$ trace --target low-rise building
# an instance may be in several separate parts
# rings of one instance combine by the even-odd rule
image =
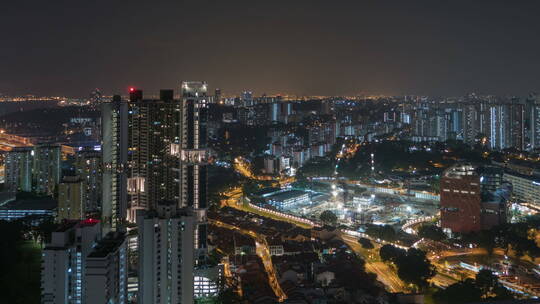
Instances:
[[[486,229],[507,222],[507,201],[510,194],[510,188],[505,185],[497,188],[493,192],[493,183],[482,184],[484,177],[482,168],[468,163],[464,163],[455,165],[446,170],[442,176],[440,185],[441,191],[440,197],[441,209],[441,226],[446,232],[455,233],[455,232],[464,233]]]
[[[55,216],[58,204],[57,201],[49,197],[44,197],[42,198],[37,198],[19,199],[0,206],[0,220],[10,221],[32,216],[33,220],[32,224],[39,224],[43,220]]]
[[[513,195],[519,200],[533,204],[540,208],[540,176],[530,175],[521,174],[516,172],[510,171],[506,171],[503,175],[503,179],[508,182],[512,184]]]
[[[300,204],[307,204],[309,201],[309,197],[308,193],[303,191],[297,190],[287,190],[285,191],[281,191],[266,197],[266,201],[277,209],[280,210],[288,209],[296,206]]]

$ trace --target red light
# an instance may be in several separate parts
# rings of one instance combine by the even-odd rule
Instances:
[[[131,87],[129,88],[129,92],[134,92],[135,88]]]
[[[94,224],[99,222],[99,220],[90,218],[88,219],[82,220],[82,223],[85,224]]]

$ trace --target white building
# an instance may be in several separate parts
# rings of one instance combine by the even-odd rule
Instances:
[[[42,304],[80,304],[84,303],[86,289],[84,285],[86,258],[100,237],[101,233],[99,221],[95,220],[85,220],[83,221],[73,221],[65,223],[52,233],[51,240],[45,247],[42,254],[42,270],[41,274]]]
[[[161,202],[158,206],[158,210],[149,212],[139,211],[137,217],[137,221],[139,232],[139,293],[138,300],[140,304],[160,304],[173,303],[190,304],[194,302],[194,231],[195,219],[187,210],[177,209],[175,202]]]
[[[270,195],[266,197],[267,202],[279,210],[287,209],[295,206],[309,203],[310,199],[308,193],[303,191],[297,190],[288,190],[284,191],[280,191],[274,194]]]
[[[97,245],[88,256],[86,260],[85,285],[85,303],[92,304],[107,304],[111,303],[120,304],[127,304],[127,266],[128,262],[127,253],[127,240],[124,233],[114,232],[109,232]]]
[[[525,202],[531,203],[540,208],[540,177],[536,176],[532,176],[520,174],[515,172],[505,172],[503,175],[503,180],[511,183],[512,187],[513,195],[518,199]]]

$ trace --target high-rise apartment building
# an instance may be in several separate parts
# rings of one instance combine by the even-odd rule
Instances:
[[[127,285],[128,269],[127,242],[126,235],[122,232],[113,232],[111,231],[99,241],[86,258],[84,286],[85,290],[85,304],[108,304],[112,303],[119,304],[128,304]]]
[[[101,152],[92,150],[82,150],[77,153],[75,163],[76,174],[84,181],[85,201],[85,208],[87,213],[99,213],[102,206],[102,159]]]
[[[118,230],[125,220],[127,204],[127,164],[128,142],[128,107],[126,102],[122,100],[120,96],[116,95],[111,102],[102,103],[102,167],[103,173],[102,190],[102,206],[101,210],[102,214],[103,229],[104,233]]]
[[[472,104],[466,104],[462,106],[463,112],[463,121],[462,119],[463,126],[462,131],[463,129],[463,141],[472,146],[475,142],[480,129],[479,124],[479,112],[476,105]]]
[[[207,133],[208,114],[207,93],[207,84],[204,82],[182,82],[182,133],[180,154],[181,174],[180,198],[181,202],[181,206],[193,208],[197,222],[195,229],[195,241],[194,246],[197,254],[196,263],[206,256],[207,244],[206,214],[207,202],[207,162],[208,158]]]
[[[510,122],[509,120],[511,138],[510,136],[511,146],[519,150],[524,150],[526,141],[525,132],[525,107],[518,99],[514,98],[510,106]]]
[[[529,119],[530,137],[530,148],[535,149],[540,148],[540,99],[537,95],[533,95],[529,98],[528,103],[529,111],[530,115]]]
[[[32,191],[32,177],[33,157],[34,153],[32,147],[17,147],[8,152],[7,152],[5,160],[5,182],[6,190],[13,193],[20,191],[28,192]]]
[[[59,185],[58,196],[58,210],[57,221],[61,221],[67,219],[85,219],[87,214],[86,203],[86,194],[84,182],[79,176],[65,176]]]
[[[86,290],[84,282],[86,268],[86,258],[91,251],[93,247],[100,238],[101,234],[100,223],[96,220],[85,220],[81,221],[68,221],[63,223],[51,236],[51,242],[46,244],[42,254],[41,287],[42,291],[41,304],[85,304]]]
[[[161,201],[156,204],[154,211],[139,210],[137,215],[139,252],[139,286],[138,303],[144,304],[151,303],[165,304],[170,303],[190,304],[194,302],[194,230],[195,220],[190,208],[179,209],[176,201]]]
[[[510,138],[511,132],[510,128],[511,116],[510,109],[509,105],[505,104],[495,104],[490,106],[490,117],[490,132],[488,136],[491,149],[497,150],[501,150],[510,147]]]
[[[194,237],[193,241],[194,257],[194,297],[200,297],[215,296],[218,292],[223,273],[221,265],[213,266],[207,264],[208,251],[207,243],[207,166],[209,153],[208,146],[208,110],[207,87],[206,82],[183,82],[181,87],[182,97],[182,112],[181,147],[179,151],[181,170],[180,202],[182,207],[187,207],[193,210],[194,216]]]
[[[60,145],[46,144],[34,146],[33,154],[34,152],[32,178],[33,191],[39,194],[52,195],[54,194],[60,181],[61,169],[60,170],[61,150]]]
[[[213,102],[219,104],[221,104],[222,99],[222,95],[221,90],[222,89],[216,88],[214,92],[215,92],[214,94],[214,98]]]
[[[121,232],[110,232],[101,239],[101,226],[99,220],[87,219],[89,220],[80,220],[64,221],[51,236],[51,242],[46,244],[43,250],[42,259],[41,285],[42,291],[41,303],[46,304],[108,304],[112,303],[127,304],[127,248],[125,235]]]
[[[253,93],[250,91],[243,91],[241,94],[241,102],[242,106],[246,107],[247,106],[251,106],[254,104]]]
[[[129,191],[132,198],[131,203],[137,214],[137,224],[139,228],[139,300],[143,303],[193,303],[195,296],[208,296],[217,292],[217,283],[220,272],[218,268],[207,266],[207,221],[206,217],[207,199],[207,163],[209,154],[207,145],[208,107],[207,84],[203,82],[183,82],[181,86],[181,99],[174,99],[173,90],[162,90],[159,100],[144,100],[141,92],[130,97],[130,168]]]
[[[154,210],[158,202],[164,200],[179,200],[179,169],[178,158],[171,149],[180,145],[181,103],[173,98],[173,90],[161,90],[159,99],[143,99],[141,90],[135,90],[130,93],[129,110],[129,171],[128,190],[130,198],[129,219],[133,222],[137,210]]]

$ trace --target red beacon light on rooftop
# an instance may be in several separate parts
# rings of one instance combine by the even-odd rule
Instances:
[[[96,224],[100,222],[98,219],[88,218],[90,219],[86,219],[81,221],[81,225],[90,226]]]

